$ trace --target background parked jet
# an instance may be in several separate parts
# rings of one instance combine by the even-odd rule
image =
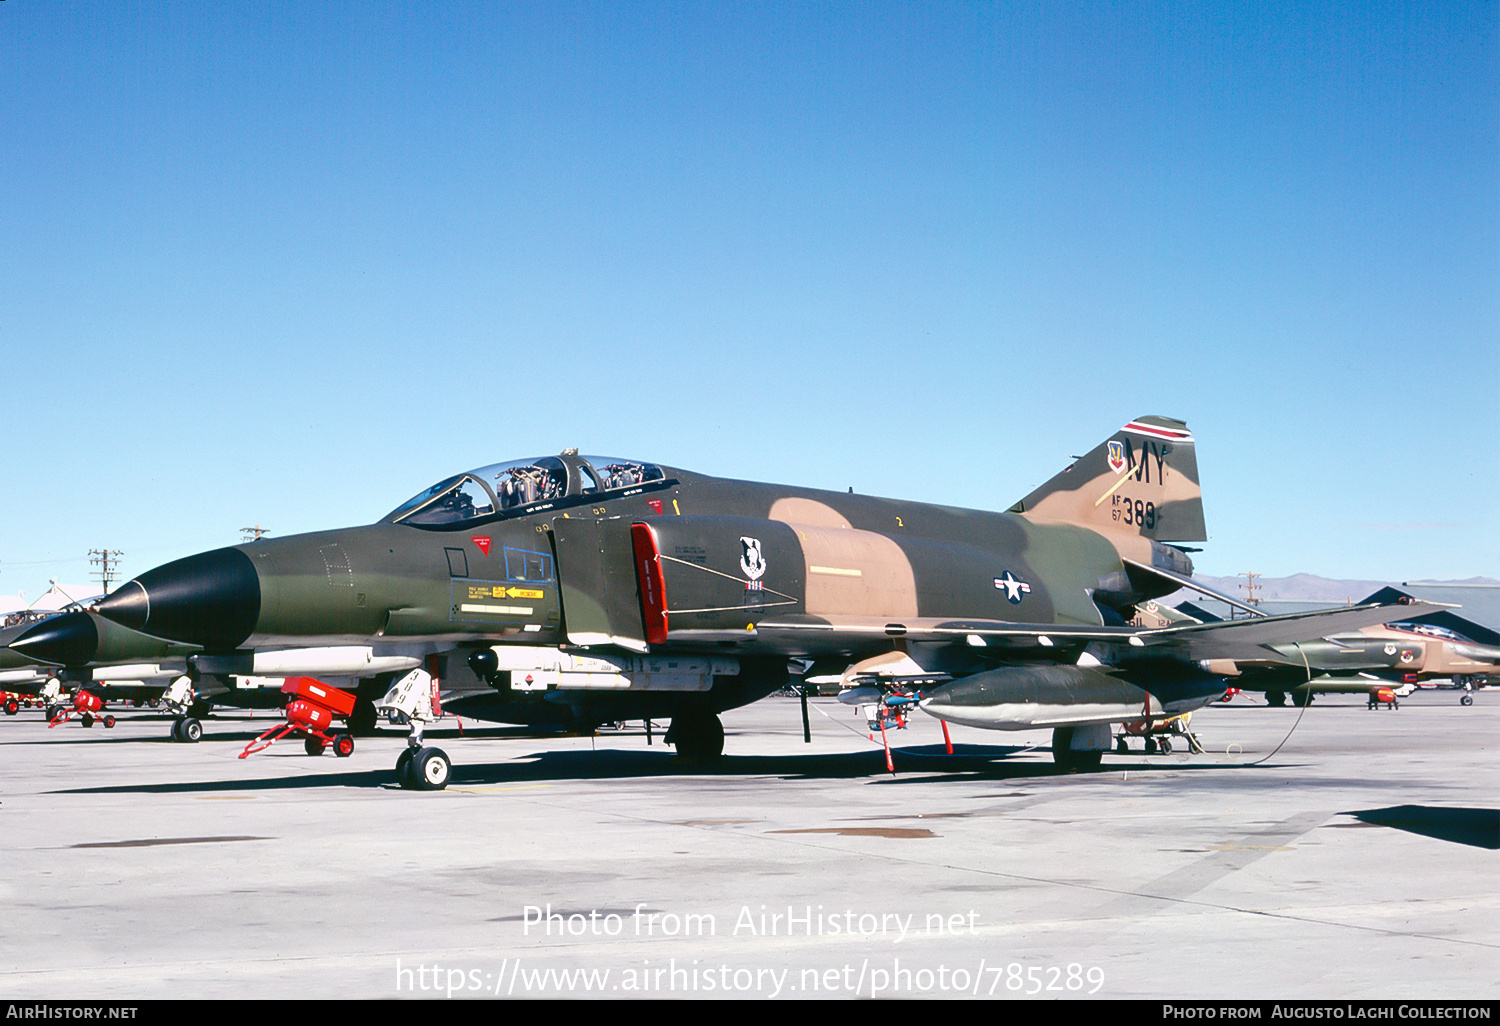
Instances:
[[[1252,657],[1242,657],[1218,669],[1233,677],[1233,686],[1241,690],[1265,692],[1269,704],[1281,707],[1289,696],[1300,706],[1318,692],[1373,693],[1399,685],[1434,679],[1455,679],[1460,683],[1479,681],[1500,672],[1500,647],[1478,644],[1446,628],[1406,622],[1392,622],[1296,643],[1274,645]],[[1174,609],[1165,607],[1140,610],[1136,622],[1151,625],[1188,622],[1219,622],[1215,615],[1190,602]],[[1391,614],[1405,616],[1408,610],[1395,606]]]
[[[0,633],[0,670],[14,663],[49,668],[49,674],[69,689],[83,688],[105,700],[159,698],[175,681],[188,680],[191,690],[172,732],[175,740],[196,741],[202,735],[198,720],[215,705],[262,709],[282,707],[286,700],[279,677],[317,673],[338,686],[357,686],[356,681],[407,670],[420,664],[421,658],[408,656],[376,657],[368,646],[256,650],[233,675],[201,669],[202,650],[199,646],[161,640],[123,627],[89,610],[59,614]],[[367,721],[350,724],[364,730],[373,725],[373,708]]]

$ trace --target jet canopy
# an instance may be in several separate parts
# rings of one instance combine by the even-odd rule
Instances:
[[[655,465],[632,460],[577,455],[573,450],[560,455],[491,465],[446,478],[415,496],[383,518],[383,522],[425,527],[444,527],[484,519],[513,516],[631,494],[666,482],[663,470]]]
[[[1384,625],[1391,629],[1426,635],[1445,641],[1460,644],[1476,644],[1473,640],[1449,628],[1434,624],[1411,622],[1394,622]]]

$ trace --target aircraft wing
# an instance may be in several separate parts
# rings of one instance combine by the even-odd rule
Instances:
[[[1187,623],[1160,628],[1125,626],[1012,623],[987,619],[908,618],[898,622],[854,617],[834,623],[810,617],[790,617],[760,622],[754,634],[761,639],[805,639],[806,644],[824,649],[842,644],[858,648],[878,638],[899,638],[908,642],[949,643],[966,641],[973,646],[1056,651],[1057,657],[1095,642],[1168,651],[1187,660],[1264,657],[1266,646],[1315,640],[1333,634],[1386,622],[1399,613],[1403,617],[1419,616],[1450,607],[1436,603],[1415,603],[1406,605],[1368,605],[1208,623]]]
[[[867,646],[871,641],[899,638],[909,642],[950,643],[967,641],[974,646],[1023,649],[1080,648],[1091,642],[1131,643],[1130,637],[1144,633],[1140,628],[1096,625],[1040,624],[1014,623],[989,619],[905,618],[898,623],[883,619],[853,617],[834,623],[811,617],[789,617],[763,621],[755,627],[759,638],[784,639],[803,639],[804,643],[823,649],[845,645],[857,648]]]

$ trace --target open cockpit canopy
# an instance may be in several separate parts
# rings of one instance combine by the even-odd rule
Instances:
[[[383,518],[383,522],[425,527],[446,527],[485,518],[506,517],[628,495],[653,485],[666,484],[663,470],[654,464],[607,457],[580,456],[571,451],[558,455],[491,465],[446,478],[415,496]]]

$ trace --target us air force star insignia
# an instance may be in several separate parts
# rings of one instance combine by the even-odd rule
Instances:
[[[740,565],[742,570],[750,580],[755,581],[760,579],[766,571],[767,567],[763,554],[760,540],[741,536],[742,554]]]
[[[1008,601],[1013,604],[1019,604],[1025,594],[1029,594],[1031,590],[1030,584],[1017,579],[1010,570],[1006,570],[1001,578],[994,578],[994,585],[997,590],[1003,588],[1006,592]]]

